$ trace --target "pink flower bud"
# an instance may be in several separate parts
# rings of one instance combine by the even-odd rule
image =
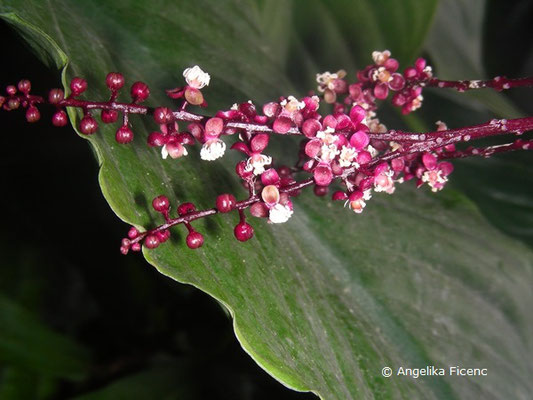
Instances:
[[[197,89],[190,86],[187,86],[185,90],[185,98],[187,102],[193,105],[201,105],[205,102],[204,101],[203,95],[200,90]]]
[[[405,85],[405,79],[402,75],[398,73],[394,73],[393,75],[392,73],[391,79],[388,83],[390,88],[393,90],[397,91],[402,89]]]
[[[436,168],[437,164],[437,160],[436,156],[430,153],[424,153],[422,157],[422,161],[424,165],[428,170],[432,170]]]
[[[323,123],[323,127],[324,129],[328,127],[333,128],[331,129],[336,129],[337,125],[337,119],[332,115],[328,115],[324,118]]]
[[[171,158],[176,159],[186,155],[186,151],[184,147],[181,143],[175,142],[170,142],[165,145],[166,150]]]
[[[149,146],[154,147],[159,147],[165,145],[167,141],[167,139],[164,135],[159,132],[152,132],[148,137],[147,142]]]
[[[316,184],[322,186],[327,186],[331,183],[333,176],[331,168],[329,164],[321,163],[314,169],[313,176]]]
[[[308,119],[303,122],[302,129],[302,131],[306,137],[315,137],[317,132],[322,129],[321,128],[321,124],[315,119]]]
[[[223,129],[224,125],[224,121],[220,118],[214,117],[215,118],[211,118],[206,122],[205,127],[205,135],[207,136],[218,137],[221,133]]]
[[[254,231],[252,226],[243,221],[239,223],[238,223],[234,229],[234,234],[237,240],[244,242],[252,238],[254,234]]]
[[[354,124],[358,124],[362,121],[363,121],[366,115],[366,111],[360,106],[356,105],[357,106],[352,107],[349,114],[350,118]]]
[[[335,201],[342,200],[346,200],[348,197],[345,192],[341,191],[335,191],[332,196],[332,200]]]
[[[271,118],[275,116],[279,111],[281,107],[278,103],[272,102],[268,102],[270,103],[266,103],[263,107],[263,114],[268,117]]]
[[[279,191],[277,187],[273,185],[269,185],[264,187],[261,193],[261,196],[264,202],[268,205],[274,205],[278,203],[280,199],[280,195]]]
[[[132,99],[136,102],[141,102],[145,100],[149,97],[150,92],[149,88],[145,83],[138,81],[133,84],[130,91]]]
[[[264,218],[268,217],[269,213],[268,207],[262,202],[257,202],[250,207],[250,214],[255,217],[260,218]]]
[[[261,174],[261,181],[265,186],[269,185],[273,185],[277,184],[280,180],[280,178],[277,172],[274,168],[270,168]]]
[[[251,153],[248,147],[245,143],[241,142],[235,142],[230,148],[230,149],[239,151],[249,156],[251,155]]]
[[[258,134],[257,134],[251,139],[250,144],[251,151],[255,153],[261,153],[267,146],[269,142],[269,135],[262,133]]]
[[[350,118],[345,114],[338,114],[340,115],[336,115],[337,124],[336,127],[337,130],[343,130],[352,126],[352,122]]]
[[[452,163],[444,161],[438,164],[438,169],[443,172],[441,173],[445,176],[446,176],[452,173],[454,169],[454,167]]]
[[[277,117],[273,124],[273,129],[276,133],[283,134],[287,133],[290,129],[292,124],[292,120],[287,117]]]
[[[426,66],[426,60],[423,58],[418,58],[415,62],[415,68],[419,71],[421,72]]]
[[[359,152],[356,158],[357,163],[361,165],[363,165],[369,163],[372,159],[372,155],[367,151],[363,151]]]
[[[388,95],[389,89],[388,85],[385,83],[378,83],[374,88],[374,96],[378,99],[382,100],[386,99]]]
[[[321,149],[322,145],[321,141],[319,140],[311,140],[306,144],[305,149],[305,153],[308,157],[313,158],[315,158],[319,153]]]
[[[396,71],[397,70],[399,66],[399,62],[396,59],[392,58],[388,58],[384,63],[383,65],[388,71],[392,73]]]
[[[116,91],[120,89],[124,86],[124,81],[125,83],[124,77],[122,74],[115,72],[110,72],[106,77],[106,84],[109,89],[113,91]]]
[[[358,151],[360,151],[367,147],[370,141],[369,137],[368,136],[365,132],[361,131],[356,131],[350,138],[350,145],[356,149]]]

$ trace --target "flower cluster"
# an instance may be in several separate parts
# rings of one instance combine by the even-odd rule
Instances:
[[[194,250],[204,245],[204,236],[191,226],[194,220],[216,214],[239,213],[239,221],[234,230],[235,239],[247,242],[255,233],[246,219],[246,208],[253,217],[262,218],[273,224],[286,223],[294,213],[293,201],[305,187],[313,186],[316,196],[326,196],[331,186],[337,186],[331,199],[341,200],[355,213],[360,214],[375,193],[393,194],[397,184],[415,179],[417,188],[425,184],[434,192],[442,190],[453,170],[449,159],[478,155],[487,157],[498,152],[533,148],[531,140],[519,139],[507,144],[478,148],[456,149],[457,144],[490,136],[520,134],[533,128],[533,118],[494,121],[474,126],[451,130],[439,120],[435,132],[413,133],[390,130],[376,117],[380,103],[388,99],[406,114],[414,111],[422,105],[423,87],[454,88],[461,91],[489,87],[499,90],[520,86],[533,86],[533,78],[511,79],[500,77],[487,81],[443,81],[433,77],[432,70],[421,57],[400,74],[398,61],[387,50],[372,52],[373,63],[356,73],[357,80],[349,84],[346,71],[317,73],[318,93],[301,98],[289,96],[258,106],[250,100],[219,111],[213,117],[205,117],[191,111],[190,107],[207,107],[203,92],[210,82],[210,76],[197,65],[183,71],[186,85],[165,91],[167,95],[179,103],[175,109],[164,107],[151,108],[141,104],[150,96],[149,86],[142,82],[134,82],[130,88],[131,101],[127,103],[116,102],[126,80],[120,73],[112,72],[107,75],[106,84],[110,92],[109,100],[100,102],[83,100],[78,97],[87,90],[87,81],[77,77],[70,82],[70,93],[66,96],[62,89],[52,89],[47,98],[30,94],[31,84],[26,79],[6,88],[6,96],[0,96],[0,107],[9,111],[25,107],[28,123],[40,120],[39,105],[48,104],[56,108],[51,122],[56,126],[67,125],[66,107],[75,107],[83,112],[78,127],[81,134],[90,135],[97,133],[98,123],[93,113],[99,109],[102,124],[112,124],[121,119],[115,134],[116,142],[123,144],[132,143],[135,139],[129,123],[129,114],[151,115],[157,128],[147,136],[147,146],[160,148],[162,158],[169,162],[187,156],[198,143],[200,159],[208,162],[220,159],[226,153],[228,137],[234,139],[230,147],[244,155],[234,168],[248,195],[239,202],[233,194],[225,193],[217,197],[213,208],[200,210],[191,202],[179,203],[173,216],[170,201],[164,194],[152,200],[153,209],[163,217],[164,223],[147,231],[132,227],[122,242],[121,252],[139,251],[142,244],[152,250],[168,240],[173,226],[181,224],[187,229],[186,245]],[[273,156],[267,152],[271,135],[290,135],[300,137],[301,141],[295,166],[276,165]],[[317,112],[322,102],[331,105],[331,112],[324,115]]]

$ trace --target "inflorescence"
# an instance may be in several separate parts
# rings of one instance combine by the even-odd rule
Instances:
[[[144,82],[134,82],[130,90],[131,102],[116,102],[125,82],[123,75],[114,71],[107,75],[106,84],[110,91],[109,101],[96,102],[78,99],[87,90],[87,81],[78,77],[72,79],[68,96],[59,88],[50,90],[48,99],[30,94],[31,82],[22,79],[17,86],[7,86],[5,96],[0,96],[0,106],[9,111],[24,107],[28,123],[40,120],[39,105],[48,104],[57,108],[52,118],[53,125],[60,127],[69,123],[65,108],[74,107],[84,111],[78,127],[81,134],[90,135],[97,133],[98,123],[93,114],[99,110],[102,123],[110,124],[122,119],[114,137],[119,144],[131,143],[135,136],[129,124],[129,114],[150,114],[160,129],[148,134],[147,145],[160,148],[162,159],[186,157],[190,148],[197,143],[201,143],[200,156],[202,160],[213,161],[223,156],[227,148],[224,137],[233,136],[237,138],[229,148],[243,153],[244,159],[237,164],[235,170],[249,193],[245,199],[238,201],[234,194],[219,194],[212,209],[198,210],[193,203],[187,202],[178,205],[176,215],[172,217],[169,199],[163,194],[152,200],[153,209],[162,215],[165,223],[143,232],[132,226],[119,248],[123,254],[141,249],[141,242],[148,249],[154,249],[169,239],[171,226],[183,224],[188,232],[185,244],[194,250],[204,244],[204,236],[190,225],[194,220],[219,213],[239,212],[239,222],[234,229],[234,235],[239,242],[253,238],[254,230],[246,221],[245,209],[254,217],[267,219],[271,223],[285,223],[294,213],[292,198],[297,197],[306,186],[314,186],[314,195],[325,196],[333,182],[338,182],[343,189],[333,192],[332,199],[343,201],[354,213],[361,213],[374,192],[394,193],[397,184],[413,179],[418,187],[426,185],[435,193],[443,188],[453,170],[450,159],[474,156],[489,157],[495,153],[533,149],[532,140],[516,139],[508,143],[493,146],[456,149],[456,144],[496,135],[520,135],[533,129],[533,117],[506,120],[494,119],[484,124],[449,130],[445,123],[438,121],[434,132],[416,133],[389,130],[376,115],[380,102],[388,99],[406,115],[421,107],[423,100],[422,92],[425,87],[450,88],[462,91],[484,88],[499,90],[533,85],[533,78],[511,79],[500,77],[484,81],[446,81],[435,78],[431,68],[422,57],[399,74],[399,64],[387,50],[372,53],[373,63],[357,73],[357,82],[350,84],[345,80],[346,71],[327,72],[316,75],[318,95],[312,95],[299,99],[291,95],[263,105],[261,115],[252,101],[234,105],[228,110],[220,110],[212,117],[205,117],[186,110],[192,106],[207,107],[202,90],[210,84],[210,76],[198,66],[186,69],[183,74],[187,85],[166,91],[167,95],[179,103],[175,111],[165,107],[154,108],[141,105],[150,95],[149,87]],[[273,134],[301,136],[302,140],[295,166],[274,166],[273,158],[265,152]],[[331,104],[333,111],[324,117],[317,112],[321,103]],[[308,175],[304,179],[296,180],[301,173]]]

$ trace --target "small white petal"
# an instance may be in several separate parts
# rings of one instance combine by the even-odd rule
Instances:
[[[349,167],[353,164],[358,164],[353,161],[357,155],[357,151],[353,148],[345,146],[343,146],[341,152],[340,151],[339,162],[340,166],[344,168]],[[355,166],[358,167],[358,165]]]
[[[319,158],[324,162],[330,162],[340,153],[336,145],[335,144],[327,145],[323,144],[321,148],[320,156]]]
[[[287,222],[292,215],[294,211],[287,206],[284,206],[278,203],[274,207],[270,209],[269,214],[269,220],[273,223],[282,223]]]
[[[253,169],[253,174],[257,176],[258,175],[262,174],[265,170],[265,165],[270,165],[272,162],[272,157],[261,154],[261,155],[250,157],[247,161],[246,169],[251,168]]]
[[[213,139],[215,140],[210,140],[203,145],[200,154],[202,160],[211,161],[215,160],[223,156],[225,152],[226,148],[226,144],[222,140],[218,139]]]
[[[210,75],[202,70],[197,64],[195,67],[184,69],[183,75],[188,85],[197,89],[200,89],[208,85],[210,81]]]
[[[166,159],[168,156],[168,152],[166,148],[166,145],[164,145],[163,147],[162,145],[161,154],[163,159]]]

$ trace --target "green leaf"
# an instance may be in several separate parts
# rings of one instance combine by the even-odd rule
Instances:
[[[0,368],[0,398],[4,400],[36,399],[49,399],[57,388],[56,383],[52,378],[40,375],[24,368],[12,367]]]
[[[196,382],[188,369],[186,364],[173,361],[171,362],[159,363],[142,371],[116,380],[104,387],[86,394],[76,397],[75,400],[120,400],[143,399],[159,399],[163,400],[168,399],[199,399],[198,389],[191,382]],[[194,369],[195,372],[200,372],[199,369]]]
[[[55,377],[78,380],[86,376],[89,368],[89,355],[87,350],[67,337],[52,331],[41,323],[34,315],[10,299],[0,296],[0,360],[7,364],[22,367],[26,370],[39,373],[47,377]]]
[[[333,2],[324,0],[307,0],[302,8],[302,1],[292,1],[295,31],[292,42],[292,48],[287,67],[293,81],[301,83],[306,91],[315,84],[315,73],[327,70],[334,71],[344,68],[354,79],[356,68],[362,68],[369,63],[372,51],[389,49],[402,64],[412,61],[418,55],[438,4],[437,0],[418,1],[414,0],[404,0],[400,6],[397,1],[389,0],[374,1],[370,0],[338,0]],[[268,3],[277,3],[275,0]]]
[[[482,45],[483,19],[486,6],[485,0],[472,1],[468,0],[441,0],[435,23],[428,37],[426,49],[435,67],[439,78],[452,80],[471,79],[483,79],[488,78],[482,63]],[[487,90],[485,91],[473,91],[461,95],[451,91],[448,95],[456,98],[460,96],[467,96],[471,102],[479,102],[498,116],[509,118],[516,118],[521,116],[520,111],[503,95],[494,91]]]
[[[473,204],[451,189],[435,195],[407,186],[391,197],[376,194],[361,217],[308,193],[295,200],[295,216],[283,226],[269,226],[263,221],[253,221],[257,236],[243,245],[231,237],[236,215],[218,215],[194,224],[208,238],[202,250],[186,249],[182,227],[172,230],[173,239],[156,250],[144,252],[146,259],[166,276],[198,287],[225,305],[233,316],[236,335],[241,344],[260,366],[288,387],[303,391],[312,391],[327,399],[368,398],[526,398],[533,389],[529,371],[531,352],[529,338],[533,325],[530,309],[533,304],[531,289],[533,254],[527,247],[503,235],[486,223]],[[6,20],[29,32],[28,41],[43,42],[52,54],[60,47],[70,59],[64,82],[76,74],[89,78],[88,97],[98,99],[105,96],[104,75],[114,69],[125,73],[129,82],[143,78],[152,88],[151,105],[164,103],[163,89],[180,85],[182,68],[198,63],[212,75],[212,85],[204,91],[213,110],[251,97],[259,102],[288,93],[293,89],[279,63],[285,52],[273,49],[272,35],[263,35],[261,9],[252,1],[156,3],[51,1],[48,5],[18,1],[0,1]],[[232,176],[234,154],[219,162],[201,163],[194,148],[186,159],[162,161],[156,150],[145,147],[146,134],[157,127],[149,119],[134,118],[135,140],[129,147],[114,143],[114,127],[105,127],[90,139],[102,165],[99,178],[104,196],[121,219],[148,229],[161,219],[148,206],[154,195],[169,195],[174,206],[180,201],[194,201],[199,208],[212,207],[216,195],[228,190],[243,198],[244,193]],[[382,367],[423,367],[427,365],[488,368],[488,377],[382,377]],[[389,12],[408,31],[415,2],[391,2],[370,25],[377,32]],[[402,57],[410,58],[421,45],[435,5],[428,1],[419,28]],[[389,41],[364,34],[350,39],[360,41],[360,48],[383,48]],[[352,6],[361,13],[378,7],[362,0]],[[322,14],[330,26],[336,26],[334,17]],[[305,4],[295,2],[293,15]],[[366,14],[361,14],[361,24],[366,24]]]

